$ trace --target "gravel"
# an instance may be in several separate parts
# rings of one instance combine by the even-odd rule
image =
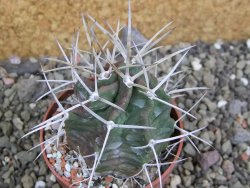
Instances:
[[[10,148],[11,146],[11,144],[8,136],[3,136],[1,137],[0,138],[0,148]]]
[[[21,79],[17,86],[17,93],[20,101],[27,102],[34,102],[41,94],[41,92],[45,92],[46,90],[43,83],[37,82],[38,78],[39,79],[38,77],[30,76],[29,78]],[[36,89],[39,88],[39,90]]]
[[[226,175],[228,175],[228,176],[232,174],[235,170],[233,162],[229,160],[225,160],[223,163],[222,167]]]
[[[21,179],[21,181],[23,185],[24,188],[32,188],[34,184],[34,182],[31,176],[27,175],[24,175]]]
[[[15,159],[20,161],[22,166],[23,166],[25,167],[28,162],[29,164],[29,162],[34,160],[36,157],[36,152],[28,152],[28,153],[25,151],[21,151],[19,152],[15,155]]]
[[[242,102],[239,100],[234,100],[230,102],[229,108],[229,112],[232,116],[233,115],[241,114]]]
[[[250,131],[248,130],[246,130],[240,127],[236,127],[238,128],[234,128],[233,131],[233,135],[231,139],[231,140],[233,144],[237,144],[241,143],[248,142],[250,141]]]
[[[206,96],[201,102],[192,112],[197,117],[198,121],[188,118],[184,118],[184,125],[187,130],[191,131],[199,128],[206,127],[203,131],[197,133],[198,136],[211,142],[212,148],[205,144],[194,138],[191,139],[199,150],[198,152],[187,139],[181,156],[188,159],[176,166],[171,176],[169,187],[173,188],[178,187],[245,188],[249,188],[250,176],[249,148],[250,144],[250,48],[246,47],[249,42],[244,41],[226,42],[221,41],[215,45],[201,42],[196,42],[196,47],[190,50],[181,67],[180,70],[188,70],[188,76],[181,84],[187,87],[196,87],[205,86],[209,88]],[[60,188],[54,177],[48,169],[41,158],[34,160],[40,152],[39,148],[27,153],[27,150],[39,143],[38,134],[31,135],[24,139],[19,139],[33,126],[40,122],[46,110],[51,98],[46,98],[34,104],[35,99],[48,90],[42,83],[35,80],[43,79],[37,67],[37,62],[42,62],[41,59],[21,59],[21,64],[13,64],[0,67],[0,164],[0,187],[27,188],[31,187],[42,188]],[[196,91],[189,91],[186,96],[176,99],[179,106],[188,109],[198,100]],[[158,58],[162,57],[165,53],[171,52],[189,45],[185,43],[160,49],[157,53]],[[57,73],[48,77],[62,79],[66,75]],[[151,54],[153,55],[145,57],[145,61],[149,61],[156,58],[156,53]],[[160,67],[163,72],[168,70],[169,66],[166,64]],[[26,72],[20,68],[27,68],[29,63],[33,66]],[[169,62],[176,61],[178,57],[169,60]]]
[[[196,155],[196,151],[193,146],[189,143],[187,143],[184,148],[184,152],[189,156],[195,156]]]

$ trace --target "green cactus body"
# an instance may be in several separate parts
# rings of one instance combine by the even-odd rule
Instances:
[[[143,164],[148,163],[154,158],[154,154],[150,148],[142,149],[135,149],[134,147],[147,145],[151,139],[157,140],[170,137],[174,129],[174,121],[170,116],[170,107],[154,100],[149,99],[147,96],[140,92],[141,89],[137,87],[128,88],[123,82],[122,78],[114,72],[108,80],[104,80],[98,81],[99,96],[108,100],[123,108],[124,112],[99,101],[89,103],[87,106],[97,114],[107,120],[119,124],[150,126],[156,129],[129,129],[115,128],[111,130],[107,143],[99,164],[96,170],[96,174],[105,175],[112,174],[118,177],[127,177],[132,176],[139,172],[142,168]],[[78,110],[74,112],[70,112],[69,118],[65,122],[65,127],[68,143],[71,148],[77,151],[80,149],[82,155],[87,155],[99,152],[102,148],[107,129],[105,125],[87,112],[83,110]],[[81,101],[88,99],[89,95],[87,91],[78,83],[75,87],[75,96]],[[161,87],[156,93],[159,99],[169,102],[170,98],[165,93]],[[158,155],[167,146],[166,143],[155,145],[155,149]],[[150,88],[153,88],[157,83],[156,78],[149,74],[150,80]],[[146,86],[144,76],[142,76],[135,80],[135,83]],[[94,80],[88,80],[84,82],[94,91]],[[141,68],[130,68],[130,75],[137,73]],[[91,166],[93,165],[93,159],[85,161]]]

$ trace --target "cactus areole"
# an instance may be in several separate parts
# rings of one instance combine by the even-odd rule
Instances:
[[[108,175],[114,175],[121,178],[133,176],[138,173],[143,169],[143,165],[151,162],[154,158],[154,153],[151,147],[140,148],[138,147],[148,145],[153,147],[157,155],[160,156],[161,151],[167,147],[167,143],[155,144],[151,141],[159,140],[171,137],[174,130],[175,121],[170,116],[171,107],[152,99],[143,93],[141,88],[147,87],[144,75],[143,74],[134,81],[134,85],[139,85],[143,87],[130,87],[125,84],[123,79],[114,71],[108,79],[96,81],[99,93],[96,99],[100,97],[115,104],[124,110],[121,110],[95,99],[86,105],[86,107],[102,118],[113,124],[120,125],[127,125],[146,126],[152,129],[140,129],[112,127],[112,125],[106,125],[86,110],[79,108],[69,113],[69,117],[65,122],[65,127],[68,145],[72,149],[76,151],[80,151],[83,157],[95,153],[100,153],[107,137],[106,143],[101,157],[99,163],[96,168],[96,174],[103,176]],[[74,89],[74,96],[77,101],[85,101],[91,97],[87,90],[79,83],[76,83]],[[159,88],[155,93],[159,99],[169,102],[171,98],[164,92],[163,88]],[[82,78],[87,87],[94,91],[95,89],[95,79]],[[157,80],[154,76],[149,74],[150,82],[149,87],[154,88],[157,84]],[[129,75],[133,76],[141,70],[141,67],[134,67],[129,69]],[[85,160],[89,166],[94,166],[94,159],[89,158]],[[115,64],[117,68],[121,67],[125,63],[119,62]],[[125,70],[121,69],[124,74]],[[96,73],[99,73],[98,68]]]

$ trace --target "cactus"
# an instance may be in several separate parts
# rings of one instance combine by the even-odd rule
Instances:
[[[152,140],[156,140],[163,139],[170,136],[173,132],[174,128],[174,121],[170,116],[170,107],[157,101],[152,100],[139,91],[142,89],[133,86],[129,88],[126,86],[121,78],[115,72],[106,80],[98,80],[97,84],[100,97],[105,99],[121,107],[123,111],[99,101],[89,103],[88,108],[107,121],[111,121],[117,124],[138,125],[147,126],[155,129],[126,129],[118,128],[111,130],[99,164],[96,170],[97,173],[103,176],[113,174],[119,177],[127,177],[135,175],[142,169],[144,164],[149,162],[154,156],[153,151],[147,148],[143,149],[135,149],[135,147],[146,145]],[[107,129],[101,122],[84,109],[81,113],[77,112],[71,112],[68,119],[65,122],[65,127],[68,143],[70,147],[77,151],[78,145],[83,156],[96,152],[101,153]],[[79,101],[85,101],[90,97],[88,92],[79,83],[75,85],[74,91]],[[170,97],[166,95],[161,87],[156,93],[158,97],[162,100],[170,102]],[[146,82],[143,75],[135,80],[135,84],[139,84],[146,87]],[[90,89],[94,91],[95,80],[84,81]],[[167,147],[166,143],[158,145],[155,149],[157,154]],[[156,87],[157,79],[150,75],[150,88]],[[130,75],[133,76],[140,71],[141,68],[130,68]],[[89,165],[93,164],[93,161],[88,161]]]
[[[88,187],[90,187],[94,176],[105,176],[109,175],[126,179],[132,177],[132,179],[144,171],[146,174],[148,183],[152,186],[152,180],[149,176],[147,168],[151,166],[156,166],[161,188],[162,187],[161,174],[161,167],[170,163],[162,161],[161,152],[169,146],[169,155],[177,143],[170,146],[169,142],[185,137],[198,149],[189,137],[195,138],[205,143],[211,144],[193,134],[203,129],[203,128],[190,132],[178,127],[177,123],[187,115],[195,118],[190,112],[204,96],[205,94],[187,111],[171,103],[173,95],[193,90],[208,89],[204,87],[178,88],[178,82],[171,84],[172,79],[183,72],[176,70],[192,46],[185,48],[154,61],[145,63],[143,59],[146,55],[156,51],[159,47],[154,47],[171,32],[171,22],[166,25],[149,40],[140,44],[133,42],[131,22],[131,9],[129,0],[127,38],[126,45],[119,39],[119,33],[123,28],[118,21],[116,31],[109,25],[110,31],[104,28],[90,16],[83,16],[83,25],[90,51],[78,50],[79,32],[72,44],[70,58],[57,40],[57,44],[66,60],[50,59],[64,65],[47,71],[42,68],[44,80],[50,90],[38,99],[39,100],[51,93],[58,106],[59,112],[49,119],[34,127],[26,136],[43,129],[51,129],[51,125],[58,125],[52,137],[40,144],[46,146],[42,153],[51,142],[59,146],[61,136],[66,137],[69,148],[78,152],[78,159],[87,163],[89,168],[82,171],[90,171],[88,178]],[[157,67],[173,57],[183,53],[181,57],[168,73],[159,78],[153,72]],[[47,80],[46,72],[66,70],[70,72],[72,80]],[[73,87],[74,92],[67,104],[58,100],[55,93]],[[96,27],[107,36],[108,41],[102,46],[95,35]],[[183,113],[179,119],[175,120],[170,117],[170,110],[173,108]],[[171,136],[175,128],[183,134],[177,136]],[[60,84],[52,87],[51,82]],[[106,46],[113,44],[112,50]],[[86,58],[86,53],[90,58]]]

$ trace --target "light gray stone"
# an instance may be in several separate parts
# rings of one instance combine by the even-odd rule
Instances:
[[[241,181],[238,181],[236,182],[229,187],[231,188],[246,188],[239,182]]]
[[[239,69],[237,69],[236,74],[236,78],[239,79],[243,77],[243,71]]]
[[[23,102],[33,102],[40,96],[47,91],[47,87],[46,84],[39,82],[36,81],[41,78],[35,77],[31,77],[33,78],[25,79],[21,79],[17,84],[17,93],[20,101]]]
[[[234,171],[235,170],[234,165],[230,160],[225,160],[223,163],[222,167],[224,171],[226,174],[227,175],[231,175]]]
[[[250,74],[250,65],[247,65],[245,69],[244,68],[244,72],[247,76],[248,75]]]
[[[9,138],[7,136],[4,136],[0,137],[0,148],[10,148],[11,146],[11,144]]]
[[[46,183],[43,181],[40,180],[36,182],[35,187],[36,188],[45,188],[46,187]]]
[[[245,67],[246,63],[246,61],[244,60],[242,60],[238,62],[236,66],[238,69],[243,69]]]
[[[32,177],[28,175],[24,175],[21,179],[22,185],[23,183],[23,188],[33,188],[34,184],[33,178]]]
[[[188,161],[184,163],[183,166],[184,168],[190,171],[193,171],[194,169],[193,163],[189,161]]]
[[[230,102],[229,107],[229,113],[233,115],[241,114],[241,109],[243,104],[242,103],[240,100],[234,100]]]
[[[184,152],[191,156],[195,156],[196,155],[196,151],[194,147],[189,143],[187,143],[184,148]]]
[[[39,161],[39,173],[38,171],[39,176],[42,176],[46,174],[47,170],[47,168],[44,162],[43,161]]]
[[[55,80],[64,80],[64,76],[61,74],[57,72],[54,72],[53,75]]]
[[[12,127],[11,123],[7,122],[1,122],[0,124],[0,128],[1,128],[4,134],[4,135],[9,136],[11,135],[13,129],[12,128]]]
[[[221,182],[226,182],[227,178],[226,177],[222,175],[217,173],[215,177],[215,179]]]
[[[12,165],[2,176],[3,179],[7,179],[11,177],[11,176],[14,171],[14,167]]]
[[[181,184],[181,179],[179,175],[173,175],[171,178],[170,182],[170,186],[173,188],[177,188],[178,185]]]
[[[14,117],[12,123],[13,121],[14,126],[19,130],[23,130],[23,126],[24,124],[20,118],[18,117]]]
[[[216,60],[213,56],[209,56],[209,59],[205,62],[205,66],[208,68],[212,68],[211,69],[215,67]]]
[[[25,110],[20,113],[22,114],[20,114],[22,119],[27,122],[27,120],[28,122],[30,118],[30,114],[29,111]]]
[[[54,188],[60,188],[60,185],[59,184],[55,184],[51,187]]]
[[[250,141],[250,132],[246,129],[240,128],[242,127],[236,127],[238,128],[234,128],[233,131],[233,136],[231,138],[232,143],[234,144],[238,144],[244,142]]]
[[[15,156],[16,159],[20,160],[20,161],[24,167],[28,162],[32,162],[36,157],[36,152],[29,152],[25,151],[22,151],[18,152]]]
[[[227,140],[226,142],[222,144],[222,152],[225,153],[230,154],[232,151],[232,145],[230,140]]]
[[[16,88],[14,86],[10,88],[5,90],[4,93],[5,97],[10,97],[16,90]]]
[[[213,88],[214,86],[214,81],[215,79],[214,75],[213,75],[209,72],[204,72],[203,77],[203,81],[205,85],[209,88]]]
[[[217,104],[214,102],[213,102],[208,98],[204,98],[203,100],[207,106],[209,110],[209,111],[213,111],[217,108]]]
[[[184,176],[183,179],[183,184],[187,187],[189,187],[192,183],[192,176]]]
[[[5,112],[4,115],[4,116],[7,121],[12,119],[13,113],[11,110],[9,110]]]

